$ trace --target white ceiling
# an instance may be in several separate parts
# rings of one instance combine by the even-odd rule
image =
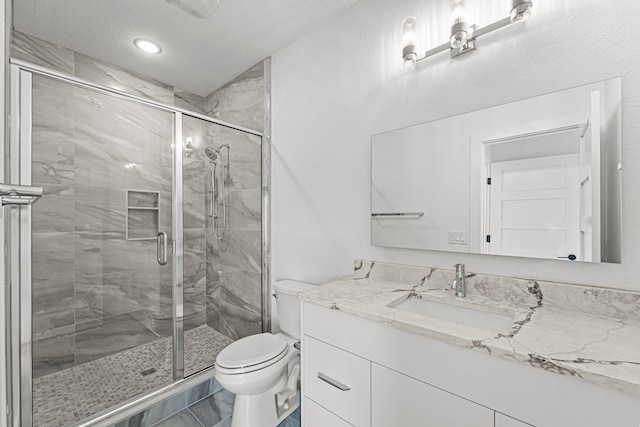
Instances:
[[[237,76],[254,64],[283,48],[313,26],[318,25],[351,6],[356,0],[221,0],[218,10],[208,19],[199,19],[163,0],[14,0],[14,27],[18,30],[76,51],[151,77],[173,86],[204,96],[209,94]],[[147,38],[158,42],[164,50],[160,55],[143,54],[132,45],[135,38]],[[312,53],[300,52],[301,60]]]

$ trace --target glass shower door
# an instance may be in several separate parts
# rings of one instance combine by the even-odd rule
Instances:
[[[252,133],[184,114],[182,120],[183,162],[184,274],[184,373],[188,376],[213,366],[218,353],[236,339],[262,332],[262,138]]]
[[[173,350],[172,171],[173,113],[103,91],[99,91],[56,79],[20,71],[20,111],[23,116],[30,113],[31,123],[23,117],[20,126],[21,153],[31,153],[21,158],[22,173],[30,168],[30,184],[43,187],[44,193],[40,201],[33,206],[31,218],[32,294],[32,378],[33,426],[58,426],[74,424],[120,403],[173,381]]]

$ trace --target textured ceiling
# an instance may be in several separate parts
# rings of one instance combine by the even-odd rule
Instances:
[[[14,27],[18,30],[90,56],[109,62],[203,96],[209,94],[256,63],[283,48],[313,26],[318,25],[352,5],[358,0],[221,0],[219,9],[208,19],[199,19],[162,0],[14,0]],[[132,45],[135,38],[147,38],[158,42],[164,50],[160,55],[143,54]],[[301,52],[301,60],[310,53]]]

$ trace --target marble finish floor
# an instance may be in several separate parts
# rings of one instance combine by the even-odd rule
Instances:
[[[172,337],[165,337],[143,345],[51,374],[34,379],[33,390],[34,418],[34,427],[58,427],[74,424],[95,414],[141,394],[171,383],[172,379]],[[233,340],[207,326],[203,325],[185,332],[185,375],[190,375],[213,365],[217,354]]]
[[[153,427],[230,427],[231,425],[235,395],[223,390],[193,404],[181,411],[157,423],[152,425]],[[301,427],[301,411],[299,407],[277,426],[279,427]]]

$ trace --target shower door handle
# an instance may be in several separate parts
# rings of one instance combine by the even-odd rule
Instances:
[[[159,232],[157,235],[157,260],[158,264],[163,265],[167,265],[167,254],[168,250],[167,235],[165,232]]]
[[[0,198],[2,206],[29,206],[36,202],[43,194],[43,188],[41,187],[5,184],[0,184]]]

